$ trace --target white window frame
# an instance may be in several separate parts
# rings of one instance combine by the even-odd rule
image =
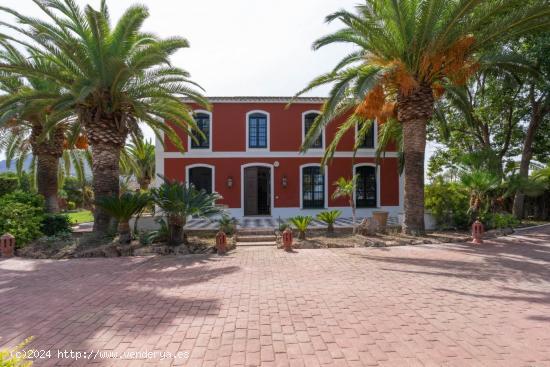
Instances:
[[[305,210],[322,210],[328,208],[328,168],[329,167],[325,166],[324,173],[324,203],[323,208],[304,208],[303,203],[303,168],[312,167],[319,167],[322,171],[322,166],[317,163],[308,163],[299,166],[299,185],[300,201],[299,205],[300,209]]]
[[[320,115],[322,111],[316,110],[309,110],[302,113],[302,146],[304,142],[306,134],[307,133],[305,129],[305,119],[306,115],[313,113]],[[308,148],[307,152],[308,151],[315,152],[321,152],[325,150],[326,144],[326,140],[325,127],[323,127],[321,137],[322,135],[322,147],[320,148]]]
[[[263,167],[270,168],[270,187],[271,203],[270,216],[273,216],[275,205],[275,190],[274,183],[275,185],[274,176],[275,172],[274,165],[267,163],[249,163],[241,165],[240,190],[241,201],[240,199],[242,215],[241,217],[252,218],[257,216],[245,216],[244,195],[244,172],[246,168],[251,167]],[[256,217],[265,217],[265,215],[260,215]]]
[[[262,110],[251,110],[253,111],[248,111],[246,114],[246,151],[269,151],[270,149],[270,113],[266,111]],[[265,148],[250,148],[249,145],[249,117],[253,114],[261,114],[266,115],[267,121],[266,131],[267,135],[266,134],[267,143]]]
[[[357,207],[357,209],[369,209],[380,208],[381,206],[380,195],[381,189],[380,191],[381,186],[380,177],[380,166],[374,163],[358,163],[353,166],[352,178],[356,173],[356,169],[359,167],[367,166],[376,168],[375,169],[376,181],[376,206],[374,207]],[[353,195],[353,199],[355,206],[356,204],[356,190],[354,190]]]
[[[376,120],[374,120],[373,123],[374,127],[373,131],[374,135],[374,147],[372,148],[363,148],[359,147],[357,151],[360,152],[375,152],[378,146],[378,124]],[[359,129],[359,127],[357,123],[356,125],[355,123],[354,145],[357,140]]]
[[[205,110],[198,109],[200,110],[195,110],[193,111],[193,115],[199,114],[200,113],[205,114],[209,116],[209,146],[206,150],[206,148],[193,148],[192,145],[192,139],[190,134],[188,134],[188,149],[189,151],[200,152],[212,152],[213,124],[213,116],[212,112]]]
[[[190,182],[190,170],[193,168],[207,168],[211,169],[212,182],[212,186],[211,189],[212,193],[216,192],[215,189],[216,184],[215,183],[215,167],[216,166],[208,164],[199,163],[195,164],[187,165],[185,169],[186,169],[185,175],[186,179],[185,181],[187,186],[189,186]]]

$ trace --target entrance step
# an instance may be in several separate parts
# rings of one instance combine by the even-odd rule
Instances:
[[[237,242],[275,242],[276,238],[274,234],[268,235],[254,235],[256,234],[248,235],[248,234],[243,236],[242,234],[238,234],[237,237]]]
[[[261,236],[274,236],[274,229],[270,228],[252,228],[250,229],[238,229],[237,232],[237,237],[250,236],[256,235]]]
[[[240,241],[237,241],[236,246],[238,247],[243,246],[241,247],[258,246],[276,246],[276,242],[275,241],[271,241],[245,242],[239,242],[242,240],[238,240]]]

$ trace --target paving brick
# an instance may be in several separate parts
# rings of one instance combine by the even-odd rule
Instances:
[[[172,360],[46,360],[36,366],[161,366],[165,365],[184,366],[360,366],[369,365],[392,366],[541,366],[550,364],[550,339],[546,325],[550,311],[550,228],[540,228],[477,246],[461,244],[414,246],[379,249],[335,249],[299,250],[291,254],[271,248],[240,248],[223,257],[211,256],[54,260],[0,259],[1,296],[0,301],[0,347],[13,346],[28,336],[36,336],[30,347],[36,349],[128,351],[188,352],[191,358]]]

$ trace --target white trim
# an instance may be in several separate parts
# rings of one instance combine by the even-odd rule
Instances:
[[[302,119],[301,117],[302,125],[302,138],[301,140],[303,145],[306,134],[305,127],[305,118],[307,114],[316,113],[314,114],[320,115],[322,111],[316,110],[310,110],[302,112]],[[306,151],[317,152],[324,152],[326,144],[325,127],[323,127],[321,137],[322,135],[322,147],[320,148],[310,148]]]
[[[374,167],[375,168],[376,180],[376,205],[374,208],[372,207],[366,207],[356,208],[359,209],[371,209],[379,208],[381,207],[380,194],[381,190],[380,173],[380,166],[377,165],[373,163],[358,163],[353,166],[353,169],[352,176],[356,174],[356,168],[364,166]],[[353,199],[356,205],[356,191],[354,191],[353,195]]]
[[[153,182],[153,187],[159,187],[161,184],[161,180],[157,175],[164,175],[164,166],[166,155],[165,157],[164,144],[163,146],[164,140],[164,132],[160,131],[160,139],[155,134],[155,176]]]
[[[272,164],[264,163],[249,163],[241,165],[241,175],[240,186],[241,198],[240,202],[241,206],[239,210],[241,211],[241,217],[245,217],[244,194],[244,170],[249,167],[255,167],[257,166],[270,168],[270,176],[271,180],[270,185],[271,206],[270,211],[270,216],[272,216],[275,207],[274,202],[275,193],[274,182],[274,167]],[[246,216],[249,217],[254,217],[252,216]]]
[[[192,168],[202,167],[205,168],[209,168],[211,169],[211,173],[212,185],[211,190],[214,194],[215,190],[215,167],[214,165],[200,163],[196,164],[186,165],[185,170],[186,180],[185,181],[187,185],[189,184],[190,170]]]
[[[264,149],[254,149],[250,151],[225,151],[203,152],[194,151],[185,153],[177,152],[164,152],[164,158],[322,158],[324,153],[321,151],[318,152],[314,151],[302,153],[295,151],[267,151]],[[375,158],[376,154],[374,150],[359,150],[360,156],[355,155],[358,158]],[[350,151],[339,152],[337,151],[334,155],[335,158],[351,158],[354,154]],[[389,152],[384,154],[383,158],[398,158],[397,152]]]
[[[357,151],[359,153],[376,153],[376,150],[378,146],[378,124],[376,120],[373,121],[374,130],[373,128],[374,138],[374,147],[372,148],[358,148]],[[359,129],[359,128],[358,124],[355,124],[355,126],[354,145],[357,140]]]
[[[325,97],[288,97],[284,96],[280,97],[274,96],[265,97],[241,96],[228,97],[218,96],[206,97],[210,103],[220,103],[229,104],[252,103],[286,104],[292,103],[293,104],[322,104],[328,99]],[[181,100],[185,103],[194,103],[195,101],[188,99],[184,98]]]
[[[265,151],[269,152],[270,148],[270,113],[266,111],[262,110],[251,110],[246,113],[246,120],[245,124],[246,128],[246,151],[256,152],[260,152]],[[267,139],[266,143],[267,143],[265,148],[250,148],[249,145],[249,116],[252,114],[256,114],[254,113],[266,115],[267,119],[267,129],[266,133],[267,133],[266,139]]]
[[[193,115],[201,113],[203,114],[207,114],[209,117],[209,146],[207,149],[203,148],[192,148],[192,140],[191,135],[188,134],[188,152],[212,152],[212,148],[213,126],[213,121],[212,119],[213,117],[211,112],[206,110],[199,109],[193,111]]]
[[[324,173],[324,208],[304,208],[303,205],[303,168],[310,167],[317,167],[322,168],[321,164],[313,163],[308,163],[299,166],[299,208],[302,210],[313,210],[328,209],[328,168],[329,167],[325,166]]]

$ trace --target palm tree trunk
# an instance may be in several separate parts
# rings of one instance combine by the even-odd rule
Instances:
[[[115,144],[111,144],[100,142],[96,142],[92,144],[92,158],[93,186],[95,200],[102,197],[119,196],[119,160],[121,147]],[[94,212],[94,223],[93,232],[102,235],[107,233],[113,224],[111,216],[101,208],[96,206]]]
[[[424,165],[426,141],[426,125],[433,113],[434,100],[431,87],[428,85],[420,85],[417,89],[407,95],[400,93],[398,96],[398,120],[403,124],[403,147],[405,162],[405,166],[404,173],[405,177],[404,190],[404,212],[405,216],[403,226],[403,233],[413,235],[421,235],[425,232],[424,219]]]
[[[122,244],[126,244],[131,242],[131,233],[130,228],[129,221],[121,221],[118,223],[119,243]]]
[[[356,222],[356,211],[355,204],[353,198],[353,193],[350,199],[350,204],[352,211],[352,222],[353,234],[356,234],[357,229]],[[354,190],[355,192],[355,189]]]
[[[42,195],[45,199],[45,210],[49,213],[55,213],[59,212],[58,193],[58,167],[59,159],[63,153],[64,129],[60,126],[56,127],[49,136],[43,136],[43,127],[41,123],[37,122],[32,125],[30,141],[32,148],[33,154],[36,158],[37,162],[37,185],[38,193]]]
[[[58,169],[59,157],[51,155],[37,155],[37,183],[38,193],[44,197],[45,201],[45,208],[47,213],[59,213],[59,206],[57,192],[58,194]]]

